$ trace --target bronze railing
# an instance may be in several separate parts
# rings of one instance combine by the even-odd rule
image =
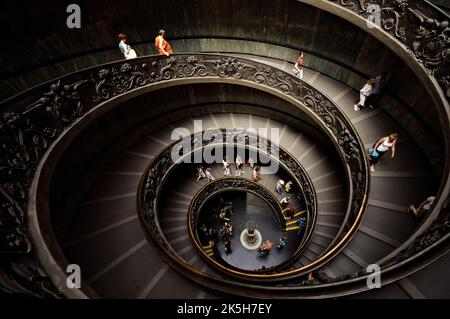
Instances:
[[[199,237],[198,231],[198,217],[206,202],[211,198],[225,191],[238,190],[254,194],[267,203],[275,217],[281,229],[285,229],[285,219],[282,212],[282,208],[277,198],[267,189],[261,185],[246,178],[234,177],[222,177],[208,183],[201,188],[195,195],[192,200],[188,210],[188,223],[189,233],[197,251],[208,264],[228,275],[238,274],[267,272],[277,271],[279,267],[275,266],[264,271],[246,271],[233,267],[224,261],[217,262],[218,255],[214,258],[207,255],[202,248],[202,244]],[[289,259],[298,257],[296,254],[304,240],[299,242],[299,246]]]
[[[206,131],[192,135],[174,143],[160,153],[153,159],[143,175],[138,190],[138,204],[141,220],[149,234],[164,254],[176,261],[180,264],[189,268],[168,243],[159,224],[160,215],[158,210],[161,193],[171,173],[177,166],[195,153],[204,149],[219,147],[244,147],[248,150],[258,152],[272,161],[276,161],[282,168],[291,177],[299,191],[299,200],[305,203],[307,224],[303,238],[297,249],[289,260],[279,265],[275,277],[282,277],[282,271],[278,269],[285,268],[299,256],[307,246],[311,240],[317,217],[317,201],[314,188],[310,179],[305,170],[297,160],[286,151],[268,139],[242,130],[232,132],[222,129],[223,130]],[[257,276],[229,270],[224,268],[230,274],[239,276],[246,279],[258,278],[269,279],[273,275]],[[172,157],[184,149],[190,151],[177,158],[175,162]]]
[[[352,169],[352,180],[358,182],[359,195],[353,197],[363,208],[368,184],[367,166],[359,139],[346,118],[340,119],[339,109],[326,97],[308,85],[279,70],[250,61],[229,57],[205,55],[180,55],[168,59],[161,57],[145,57],[126,62],[122,61],[112,63],[70,74],[30,90],[0,105],[2,115],[0,119],[1,143],[1,175],[0,193],[2,225],[0,227],[0,251],[5,256],[1,269],[13,281],[22,282],[21,287],[26,289],[29,294],[42,297],[61,296],[54,288],[32,253],[33,245],[27,234],[28,223],[25,216],[28,204],[28,192],[37,167],[45,153],[61,133],[69,129],[73,123],[82,119],[85,114],[101,104],[131,91],[166,80],[192,78],[216,80],[230,80],[242,83],[250,82],[294,98],[306,107],[309,112],[322,120],[333,139],[341,148],[346,149],[343,157]],[[439,219],[435,225],[416,242],[426,243],[413,250],[406,250],[405,261],[386,268],[386,274],[400,270],[405,263],[420,260],[421,256],[415,257],[414,253],[421,249],[421,255],[441,247],[449,238],[445,227],[446,223]],[[338,284],[350,283],[350,279],[342,278]],[[358,211],[354,209],[351,213],[355,216]],[[365,277],[361,276],[358,281],[362,282]],[[351,278],[351,283],[355,283],[356,279]]]
[[[437,81],[440,85],[447,99],[450,101],[450,73],[449,68],[450,58],[450,18],[445,12],[430,4],[426,1],[390,0],[326,0],[340,6],[365,19],[372,24],[372,28],[379,27],[404,45],[413,55],[417,63],[424,67],[431,76],[435,77]]]
[[[25,216],[28,200],[28,191],[36,169],[46,151],[62,132],[69,129],[71,125],[97,106],[124,94],[163,81],[192,78],[216,81],[226,80],[247,85],[251,84],[256,86],[290,98],[295,101],[319,123],[323,126],[338,148],[342,157],[346,161],[351,184],[353,206],[349,207],[349,217],[356,221],[354,231],[360,222],[366,204],[365,200],[368,189],[368,180],[367,165],[362,144],[347,118],[343,115],[332,101],[312,87],[289,74],[268,66],[247,60],[230,57],[210,55],[176,55],[169,58],[158,56],[144,57],[129,61],[115,62],[70,74],[28,91],[1,105],[2,115],[1,129],[3,146],[1,150],[2,181],[0,190],[2,207],[9,207],[2,210],[2,216],[7,221],[0,226],[2,231],[1,250],[6,253],[28,254],[33,247],[27,235],[27,224]],[[154,196],[154,190],[150,190],[146,196]],[[160,163],[159,169],[164,170],[165,163]],[[352,235],[347,233],[347,240]]]
[[[341,250],[355,233],[364,213],[369,182],[368,168],[363,145],[348,119],[339,109],[332,100],[308,84],[287,73],[257,62],[239,58],[205,54],[194,54],[190,55],[174,55],[169,58],[161,56],[142,57],[134,60],[114,62],[70,74],[32,89],[0,105],[2,114],[0,126],[2,147],[0,160],[1,172],[0,196],[1,212],[4,221],[0,227],[0,251],[5,254],[21,254],[32,260],[33,244],[28,236],[26,214],[28,208],[30,187],[35,175],[36,170],[48,150],[61,134],[67,131],[87,114],[115,99],[130,92],[138,94],[140,89],[165,81],[170,81],[170,85],[176,85],[178,80],[195,79],[199,82],[224,82],[250,86],[273,93],[295,104],[323,129],[333,142],[346,165],[351,199],[347,214],[347,222],[341,232],[339,244],[324,257],[330,259]],[[164,170],[167,163],[159,163],[159,169]],[[153,196],[156,190],[150,190],[146,196]],[[36,271],[36,276],[46,272]]]
[[[69,129],[72,123],[80,119],[98,104],[135,89],[163,80],[161,71],[165,65],[160,59],[144,57],[130,63],[116,62],[68,75],[25,92],[1,105],[0,132],[2,147],[0,151],[0,196],[2,225],[0,227],[0,253],[5,257],[0,270],[13,279],[5,284],[0,283],[3,290],[19,291],[23,289],[33,296],[58,296],[33,254],[33,244],[28,235],[28,224],[26,213],[29,201],[28,192],[38,164],[49,147],[63,131]],[[382,23],[383,32],[396,38],[415,56],[416,63],[424,67],[440,85],[447,99],[450,99],[449,43],[448,16],[430,5],[427,1],[385,0],[370,0],[371,4],[379,4],[383,11]],[[417,248],[405,250],[408,257],[402,263],[418,261],[414,254],[419,250],[421,254],[432,251],[443,243],[448,242],[449,234],[445,227],[445,219],[440,218],[422,236],[414,239],[411,245]],[[340,6],[365,19],[367,18],[368,0],[327,0]],[[442,208],[435,206],[431,215],[438,215]],[[222,78],[232,78],[234,72],[222,74]],[[444,169],[445,179],[448,179],[449,163]],[[13,289],[14,281],[21,282],[20,288]],[[443,130],[447,149],[448,145],[447,131]],[[440,191],[441,197],[448,197],[448,192]],[[367,188],[361,192],[367,195]],[[449,116],[441,116],[447,121]],[[357,174],[351,178],[359,178]],[[401,265],[395,265],[400,269]]]

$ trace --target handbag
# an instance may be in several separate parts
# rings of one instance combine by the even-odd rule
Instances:
[[[379,153],[375,150],[373,149],[375,148],[370,148],[369,151],[369,155],[375,158],[379,156]]]
[[[129,53],[125,55],[126,57],[126,59],[133,59],[137,57],[137,55],[134,49],[130,49]]]

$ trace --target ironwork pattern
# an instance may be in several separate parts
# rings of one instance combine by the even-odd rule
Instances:
[[[364,149],[350,123],[333,102],[314,88],[289,74],[268,66],[244,59],[217,55],[197,55],[152,56],[140,58],[129,61],[120,61],[88,69],[65,76],[30,90],[2,104],[0,119],[0,180],[0,250],[2,254],[30,254],[32,246],[27,234],[27,222],[25,216],[30,186],[38,166],[43,156],[55,139],[77,122],[82,120],[83,116],[101,103],[136,89],[160,82],[177,79],[202,78],[230,79],[252,83],[278,91],[299,101],[327,127],[347,164],[350,172],[353,192],[350,219],[355,219],[363,204],[363,200],[368,188],[368,176]],[[158,168],[162,171],[166,170],[169,163],[161,160]],[[146,196],[153,196],[156,185],[151,185]]]
[[[417,62],[423,66],[430,76],[434,76],[441,86],[447,99],[450,101],[450,18],[443,12],[423,1],[401,0],[328,0],[356,13],[356,14],[375,23],[377,19],[374,15],[378,13],[380,26],[383,30],[397,39],[408,49],[415,58]]]
[[[159,226],[159,218],[157,209],[159,196],[165,181],[173,168],[183,160],[183,156],[188,156],[200,149],[208,147],[227,145],[246,147],[250,145],[270,156],[278,158],[281,165],[286,168],[293,178],[299,190],[298,198],[300,202],[304,203],[308,220],[315,220],[317,213],[317,204],[316,197],[313,185],[305,171],[297,161],[285,151],[277,146],[272,148],[272,142],[261,136],[258,136],[244,130],[233,131],[223,130],[214,130],[213,134],[207,131],[195,134],[185,138],[171,145],[154,158],[146,171],[143,178],[144,182],[139,192],[140,197],[139,202],[143,219],[150,234],[155,241],[166,251],[171,251],[171,248],[164,237]],[[172,154],[181,155],[177,162],[173,160]],[[180,154],[180,150],[190,150],[189,154]],[[312,225],[308,224],[307,234],[312,231]]]
[[[188,214],[191,228],[193,231],[194,236],[193,240],[195,240],[200,247],[202,245],[198,236],[197,218],[202,209],[203,205],[212,197],[220,192],[228,190],[241,190],[247,192],[251,192],[257,195],[268,204],[274,215],[276,216],[278,224],[282,227],[284,227],[285,219],[282,213],[280,205],[276,197],[266,189],[256,183],[244,178],[224,177],[208,183],[197,193],[190,205]],[[296,258],[295,254],[290,258]],[[304,202],[304,198],[303,200],[300,202]]]

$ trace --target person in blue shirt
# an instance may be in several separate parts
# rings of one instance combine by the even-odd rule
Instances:
[[[134,49],[126,43],[126,35],[122,33],[121,32],[118,36],[119,40],[119,48],[126,59],[130,59],[138,57]]]

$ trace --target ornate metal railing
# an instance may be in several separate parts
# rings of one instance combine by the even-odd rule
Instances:
[[[235,64],[243,60],[233,60],[229,63],[224,62],[216,64],[217,71],[211,72],[195,67],[195,56],[189,61],[181,60],[186,67],[178,68],[179,75],[174,75],[169,69],[177,69],[178,57],[167,64],[165,59],[145,57],[128,63],[118,62],[74,73],[38,87],[16,97],[1,105],[0,132],[1,139],[0,160],[0,215],[2,222],[0,226],[0,252],[4,257],[0,270],[8,276],[8,281],[0,283],[5,291],[25,291],[37,296],[47,296],[55,294],[51,285],[33,255],[33,245],[27,233],[28,226],[25,212],[29,201],[28,192],[37,167],[44,154],[61,133],[99,104],[129,91],[165,80],[196,76],[211,76],[223,79],[249,80],[236,73]],[[398,39],[414,56],[417,63],[424,67],[441,86],[448,100],[450,96],[449,37],[448,16],[431,6],[425,1],[389,0],[370,0],[370,4],[378,4],[383,9],[382,26],[384,32]],[[288,93],[293,90],[292,85],[298,86],[301,93],[297,99],[301,101],[308,101],[307,96],[312,96],[311,104],[305,104],[314,112],[329,112],[334,110],[334,104],[322,105],[323,96],[312,88],[297,80],[289,79],[286,87]],[[357,15],[367,18],[369,0],[327,0],[351,11]],[[280,84],[287,79],[284,75],[279,80],[276,72],[267,67],[262,68],[267,71],[263,80],[258,83],[282,92]],[[441,243],[448,239],[448,232],[440,231],[431,237],[434,244]],[[351,175],[355,179],[360,179],[361,185],[367,185],[367,175],[361,171]],[[350,140],[349,148],[359,150],[355,142],[358,138]],[[336,140],[346,144],[345,137],[336,132]],[[421,246],[422,252],[434,249],[432,245]],[[332,128],[336,123],[332,116],[328,125]],[[437,227],[444,226],[445,222],[438,218]],[[359,190],[360,194],[367,194],[367,187]],[[350,158],[351,151],[345,156],[346,160]],[[446,177],[448,173],[448,163],[445,169]],[[412,254],[407,260],[415,259]],[[218,61],[218,56],[212,59]],[[356,157],[363,155],[355,153]],[[430,229],[436,229],[433,225]]]
[[[401,251],[394,257],[385,261],[383,266],[387,268],[415,257],[419,254],[425,251],[433,248],[447,241],[449,251],[450,249],[450,197],[448,197],[444,206],[437,217],[426,231],[414,239],[409,245],[409,246]]]
[[[208,200],[216,195],[226,191],[242,191],[254,194],[267,203],[275,217],[280,228],[285,229],[285,220],[280,203],[274,195],[267,189],[261,185],[245,178],[233,177],[223,177],[210,182],[203,186],[194,196],[189,207],[188,214],[188,221],[189,233],[196,249],[201,256],[211,265],[220,271],[222,271],[228,275],[232,275],[235,273],[245,274],[243,273],[269,273],[281,268],[278,266],[271,267],[264,271],[244,271],[230,265],[226,261],[216,262],[218,254],[214,259],[207,255],[202,248],[203,246],[199,237],[198,222],[199,215],[203,209]],[[296,258],[304,241],[301,240],[298,247],[288,259]]]
[[[414,244],[432,225],[433,220],[438,218],[442,211],[445,200],[450,195],[450,164],[448,160],[450,153],[450,105],[450,16],[444,11],[438,8],[426,0],[330,0],[323,1],[308,0],[300,0],[340,16],[353,23],[363,28],[395,51],[414,71],[427,89],[435,103],[435,108],[439,115],[441,127],[443,134],[445,158],[440,189],[437,192],[435,204],[414,234],[399,247],[379,262],[384,264],[396,259],[397,255],[401,254]],[[442,234],[441,240],[447,236]]]
[[[423,66],[428,73],[435,78],[441,86],[446,97],[450,102],[450,17],[444,12],[431,5],[426,1],[396,0],[328,0],[351,11],[356,14],[371,22],[371,26],[374,27],[378,24],[380,28],[403,44],[415,58],[416,62]]]
[[[164,230],[160,228],[159,219],[164,216],[159,216],[159,199],[162,195],[162,191],[168,178],[176,167],[197,152],[205,149],[225,147],[229,148],[242,147],[250,151],[256,152],[277,162],[285,172],[289,174],[299,192],[298,199],[305,204],[307,220],[307,224],[303,238],[297,249],[289,260],[280,264],[275,277],[281,277],[283,272],[278,270],[286,267],[300,255],[310,242],[316,222],[317,212],[317,201],[313,185],[305,170],[297,160],[280,147],[267,138],[253,134],[245,130],[231,131],[223,129],[219,130],[212,130],[199,133],[186,137],[179,141],[174,143],[164,150],[153,159],[143,175],[138,190],[138,205],[142,220],[150,235],[166,255],[184,266],[189,267],[169,244],[164,235]],[[234,274],[246,279],[257,278],[268,279],[272,276],[254,276],[221,267],[230,274]],[[189,150],[185,153],[179,154],[182,150]],[[288,272],[288,276],[293,274],[294,272]],[[178,158],[173,159],[175,153]],[[247,183],[252,184],[248,179]]]
[[[215,130],[193,135],[171,145],[154,158],[144,174],[140,184],[138,193],[140,197],[138,205],[142,215],[142,220],[149,233],[165,255],[170,259],[189,271],[194,271],[187,263],[183,262],[164,237],[164,232],[160,229],[158,209],[158,203],[164,184],[172,169],[179,163],[183,162],[185,157],[190,157],[197,149],[211,147],[216,143],[220,148],[224,144],[228,144],[234,147],[240,143],[254,146],[255,151],[265,151],[269,155],[283,159],[279,164],[287,163],[285,166],[292,170],[293,177],[297,178],[294,173],[301,175],[302,184],[300,184],[306,200],[307,206],[315,202],[312,191],[312,185],[307,176],[293,157],[270,141],[241,130],[237,132],[219,132]],[[342,228],[347,232],[338,234],[336,244],[332,246],[318,258],[306,266],[268,274],[251,274],[238,272],[227,269],[229,273],[244,279],[265,281],[272,280],[280,280],[300,276],[326,263],[341,250],[350,239],[352,231],[356,230],[360,220],[348,215]],[[179,155],[181,150],[189,150],[187,154]],[[173,159],[173,154],[177,155],[177,160]],[[358,205],[353,202],[348,206]],[[307,239],[309,240],[312,234],[308,234]],[[362,212],[357,216],[362,216]]]
[[[347,165],[352,205],[349,206],[348,218],[355,222],[343,229],[341,245],[336,248],[335,253],[346,243],[355,232],[364,212],[368,187],[367,161],[361,141],[347,118],[332,101],[314,88],[291,75],[266,65],[239,58],[199,54],[197,55],[175,55],[168,58],[160,56],[143,57],[129,61],[120,61],[88,69],[65,76],[30,90],[8,101],[0,106],[2,114],[0,121],[1,140],[0,157],[0,196],[2,224],[0,226],[0,247],[3,254],[23,254],[33,259],[31,253],[33,246],[27,234],[27,221],[25,217],[29,202],[29,191],[37,169],[46,153],[54,142],[75,123],[82,120],[86,114],[110,101],[129,92],[166,81],[176,86],[176,80],[196,79],[202,81],[227,81],[252,86],[278,94],[296,104],[324,129],[335,144],[340,154]],[[160,167],[163,171],[166,164],[160,163]],[[153,196],[154,191],[149,191],[148,196]],[[35,272],[36,276],[46,272]]]
[[[22,292],[40,297],[61,296],[52,285],[32,253],[33,246],[27,234],[27,226],[26,213],[30,186],[38,165],[53,142],[74,123],[97,106],[128,92],[167,80],[190,78],[206,78],[220,80],[230,80],[256,84],[287,95],[304,104],[307,110],[326,123],[327,131],[344,151],[344,158],[352,169],[352,181],[357,182],[358,195],[352,198],[362,207],[365,199],[363,194],[367,194],[367,165],[363,157],[364,152],[358,143],[358,138],[345,117],[342,118],[336,106],[318,91],[285,73],[269,67],[245,60],[220,56],[202,55],[176,56],[169,59],[161,57],[147,57],[125,62],[117,62],[71,74],[28,91],[10,100],[0,106],[2,114],[0,121],[1,140],[0,199],[1,203],[0,248],[4,257],[1,266],[1,271],[6,274],[1,283],[3,291]],[[418,241],[426,244],[419,246],[422,254],[449,240],[443,220],[438,220],[436,226],[430,228],[431,233],[426,233]],[[402,263],[415,261],[414,254],[417,250],[407,250],[406,258]],[[396,264],[389,269],[398,269],[402,266]],[[353,216],[359,211],[353,208]]]

